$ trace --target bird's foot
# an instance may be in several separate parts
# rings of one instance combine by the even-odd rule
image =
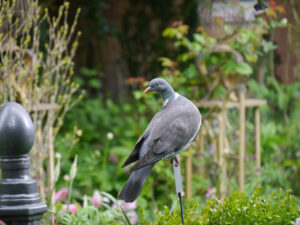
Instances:
[[[175,157],[171,159],[171,162],[172,164],[174,159],[175,161],[175,163],[176,167],[180,165],[180,158],[178,154],[176,155],[175,156]]]

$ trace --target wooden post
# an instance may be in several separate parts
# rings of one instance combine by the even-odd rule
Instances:
[[[255,150],[256,166],[257,172],[259,172],[261,168],[261,148],[260,131],[260,111],[259,107],[255,107]]]
[[[186,197],[187,199],[191,199],[192,193],[192,155],[188,155],[187,159],[186,160]]]
[[[225,119],[224,110],[222,110],[219,115],[218,117],[219,123],[218,142],[219,158],[220,176],[220,183],[219,196],[221,197],[225,196],[226,192],[226,168],[224,160],[224,139],[225,123]]]
[[[212,140],[212,144],[214,145],[214,149],[213,160],[214,162],[218,162],[219,158],[218,146],[218,142],[217,137],[214,137]]]
[[[42,202],[46,202],[45,190],[44,181],[44,180],[40,178],[44,178],[45,176],[44,174],[45,172],[43,167],[39,167],[38,171],[39,179],[37,179],[37,183],[41,198]],[[38,142],[42,142],[42,134],[41,130],[37,130],[37,132],[35,138],[36,138],[35,140],[36,144]],[[37,156],[38,154],[38,160],[41,160],[43,152],[44,151],[38,151]],[[40,162],[36,163],[39,164],[39,163]]]
[[[50,189],[50,195],[48,199],[50,200],[49,205],[50,211],[53,213],[50,213],[49,218],[50,225],[55,223],[54,219],[55,220],[54,214],[56,209],[55,204],[55,177],[54,173],[55,169],[55,161],[54,148],[53,143],[54,145],[53,136],[53,127],[51,126],[50,125],[48,139],[49,146],[48,159],[48,165],[47,169],[48,175],[48,186]]]
[[[204,127],[201,127],[200,130],[199,143],[200,141],[199,145],[200,143],[200,158],[201,156],[200,165],[200,176],[204,178],[205,171],[203,170],[205,169],[204,162]]]
[[[240,138],[239,147],[239,190],[244,193],[245,175],[245,129],[245,125],[246,121],[245,116],[246,112],[245,107],[245,91],[246,93],[245,86],[243,85],[241,85],[239,92],[239,119],[240,125],[239,129],[240,135],[239,140]]]
[[[220,182],[219,193],[220,196],[226,194],[226,187],[229,191],[229,180],[227,175],[226,170],[227,165],[224,157],[225,139],[226,139],[225,132],[225,128],[226,110],[231,109],[239,109],[239,132],[239,142],[238,157],[237,161],[239,168],[237,176],[238,180],[239,190],[244,192],[245,176],[245,152],[246,142],[245,138],[246,108],[248,107],[250,108],[255,107],[255,135],[256,139],[255,144],[256,168],[261,168],[261,159],[260,126],[260,114],[259,107],[266,105],[267,101],[263,99],[254,99],[252,98],[246,99],[246,91],[244,86],[242,86],[239,92],[239,100],[235,101],[229,100],[224,105],[224,100],[202,100],[195,103],[198,108],[213,109],[211,110],[217,109],[221,112],[216,116],[219,122],[219,131],[216,135],[211,131],[210,127],[208,120],[204,120],[203,123],[207,123],[206,130],[206,135],[209,137],[205,139],[210,141],[212,141],[215,147],[215,153],[213,156],[213,160],[218,163],[220,170],[220,174],[219,178]],[[229,141],[231,140],[229,136]]]

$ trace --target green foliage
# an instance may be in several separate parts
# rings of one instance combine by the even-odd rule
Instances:
[[[245,194],[236,192],[229,198],[225,197],[223,200],[214,199],[210,199],[204,208],[200,209],[198,204],[194,202],[190,202],[189,206],[185,208],[185,223],[191,225],[222,225],[226,224],[235,225],[266,225],[264,224],[273,225],[280,225],[295,224],[296,219],[300,214],[300,208],[298,204],[296,204],[295,197],[289,192],[278,191],[266,197],[262,197],[261,193],[261,189],[257,189],[250,197]],[[176,209],[173,213],[166,207],[163,212],[157,212],[157,220],[153,222],[149,222],[144,216],[140,222],[141,225],[148,225],[152,224],[159,225],[161,224],[166,225],[172,225],[181,224],[180,212]]]
[[[78,215],[65,213],[63,216],[56,216],[58,224],[66,225],[70,225],[70,224],[74,225],[89,224],[116,224],[114,225],[120,224],[120,221],[115,222],[111,222],[113,221],[115,217],[111,211],[107,210],[103,212],[99,212],[99,211],[96,207],[92,206],[88,206],[84,207],[80,207],[78,211]]]
[[[173,26],[166,29],[163,34],[166,37],[171,39],[178,53],[174,59],[164,57],[158,58],[163,67],[161,76],[167,80],[179,93],[193,100],[197,101],[203,98],[208,99],[224,99],[228,92],[242,83],[247,84],[248,81],[253,79],[253,75],[255,65],[261,55],[271,51],[276,47],[272,42],[263,40],[263,35],[267,33],[270,29],[269,24],[262,19],[258,19],[255,25],[237,31],[235,35],[225,41],[221,42],[210,36],[200,27],[193,35],[188,35],[188,26],[184,25]],[[202,178],[202,182],[193,182],[193,193],[199,194],[198,199],[202,200],[200,196],[204,196],[208,187],[217,185],[219,171],[214,172],[210,171],[219,166],[215,163],[212,155],[205,151],[206,178]],[[257,178],[257,171],[254,171],[253,166],[254,160],[247,160],[246,165],[249,181],[247,188],[248,193],[253,191],[261,181]],[[232,126],[231,130],[227,129],[227,134],[233,154],[236,154],[235,133],[238,126],[237,115],[235,111],[230,111],[227,116],[233,118]],[[283,178],[279,181],[278,170],[272,171],[278,174],[271,177],[275,179],[270,182],[268,187],[275,183],[277,188],[288,180]],[[213,112],[201,108],[201,112],[204,118]],[[237,184],[232,182],[232,190],[237,189]],[[235,162],[236,161],[232,160],[232,170],[236,169]],[[233,100],[236,100],[238,96],[233,93]],[[249,137],[249,144],[253,139]],[[246,124],[251,128],[251,123]],[[254,148],[249,145],[249,149]],[[252,157],[247,154],[247,158]],[[198,178],[193,178],[194,181]],[[263,178],[268,176],[261,176]],[[267,184],[270,180],[265,182]]]
[[[81,88],[89,91],[89,93],[92,93],[99,90],[102,86],[102,84],[100,80],[101,77],[103,77],[103,72],[99,71],[95,69],[91,69],[84,67],[83,66],[80,70],[82,76],[75,76],[74,79],[76,83],[78,83],[81,87]]]
[[[209,36],[201,29],[190,36],[187,25],[172,26],[166,29],[162,35],[172,40],[178,54],[174,59],[163,57],[158,58],[163,67],[161,75],[181,94],[193,100],[198,100],[204,97],[223,98],[229,89],[240,83],[240,77],[249,87],[251,93],[258,97],[268,99],[268,107],[262,107],[262,159],[263,165],[260,177],[257,173],[253,168],[253,160],[247,160],[246,165],[247,176],[246,193],[252,193],[260,183],[266,188],[261,193],[262,197],[282,187],[291,188],[298,194],[299,160],[300,127],[297,119],[300,111],[298,102],[299,94],[299,84],[284,85],[268,75],[265,85],[258,84],[254,75],[254,67],[259,57],[265,56],[278,47],[271,42],[263,39],[263,35],[276,26],[284,25],[284,21],[277,24],[272,22],[272,27],[264,21],[259,19],[256,26],[246,29],[240,30],[235,37],[227,40],[225,45],[220,45],[217,40]],[[143,87],[134,88],[132,101],[117,104],[108,99],[96,98],[88,96],[69,113],[66,119],[64,128],[57,139],[56,149],[63,154],[62,173],[67,173],[75,155],[78,154],[78,173],[74,184],[75,198],[80,200],[83,193],[91,193],[94,189],[109,192],[116,196],[125,183],[129,175],[126,170],[120,168],[122,164],[131,151],[137,139],[141,135],[151,118],[161,108],[160,99],[150,94],[145,96],[142,91]],[[174,183],[172,169],[168,161],[164,161],[157,164],[154,168],[144,187],[138,200],[139,207],[150,210],[144,211],[148,218],[152,216],[153,207],[160,208],[164,205],[174,205],[176,197],[170,190],[174,189]],[[265,198],[254,195],[250,198],[241,194],[235,194],[231,200],[226,199],[221,202],[209,200],[209,207],[216,206],[218,210],[226,212],[225,205],[232,207],[233,213],[227,216],[228,222],[231,215],[244,217],[238,214],[238,208],[249,207],[248,215],[253,215],[254,209],[247,205],[250,202]],[[198,202],[205,203],[205,194],[208,188],[215,185],[219,181],[211,179],[193,176],[193,194]],[[85,79],[78,79],[79,83],[95,91],[102,85],[98,77],[103,75],[100,71],[84,68],[80,71],[84,74]],[[212,156],[205,152],[205,163],[210,166],[207,177],[213,172],[217,178],[218,170],[214,170]],[[162,216],[160,224],[164,224],[164,218],[172,224],[175,220],[180,221],[179,217],[171,218],[171,213],[166,211]],[[194,215],[201,210],[198,206],[191,205],[187,214]],[[250,157],[254,147],[248,146],[246,158]],[[57,187],[64,186],[66,181],[60,179]],[[249,121],[246,128],[253,129],[253,124]],[[193,161],[195,166],[199,159],[194,156]],[[195,60],[201,56],[201,60],[195,66]],[[236,113],[230,111],[230,116],[236,118]],[[253,142],[251,134],[247,139],[249,143]],[[236,189],[237,185],[233,183],[232,190]],[[188,221],[193,225],[193,216]],[[239,61],[239,53],[244,60]],[[269,207],[269,215],[274,215]],[[198,218],[202,219],[206,218],[197,214]],[[214,47],[220,51],[211,51]],[[114,134],[111,140],[108,134]],[[218,84],[211,90],[215,82]],[[262,220],[268,218],[261,215]],[[204,109],[201,114],[206,115]],[[238,205],[239,201],[245,205]],[[195,219],[194,224],[199,224]],[[166,219],[167,214],[170,218]]]
[[[234,36],[222,42],[208,35],[201,27],[193,35],[189,35],[188,26],[179,24],[168,28],[163,32],[163,36],[172,40],[174,45],[178,52],[177,56],[174,60],[163,56],[159,58],[163,67],[161,75],[169,81],[176,90],[180,90],[182,94],[191,99],[197,100],[201,98],[222,98],[228,90],[235,87],[241,83],[246,83],[248,79],[253,76],[253,68],[258,59],[264,52],[268,52],[273,50],[277,47],[272,43],[263,39],[263,35],[267,33],[270,29],[269,24],[262,19],[258,19],[254,25],[246,29],[239,29]]]
[[[57,205],[57,211],[61,213],[56,214],[56,219],[58,223],[58,224],[65,225],[69,225],[96,224],[94,225],[99,224],[122,225],[131,225],[131,224],[124,211],[123,212],[121,208],[118,208],[114,209],[108,205],[106,205],[104,209],[99,209],[92,205],[87,204],[83,206],[83,207],[78,204],[76,205],[77,207],[77,216],[74,212],[72,214],[64,212],[60,212],[61,208],[62,210],[62,205],[60,204]]]
[[[118,224],[131,225],[131,223],[127,213],[131,213],[131,220],[136,221],[137,217],[136,213],[134,212],[134,208],[130,209],[132,212],[128,212],[128,208],[126,213],[123,208],[124,206],[121,201],[117,201],[113,196],[107,193],[102,192],[98,199],[94,199],[97,203],[97,207],[93,206],[94,205],[93,200],[89,201],[86,195],[79,199],[83,202],[83,206],[77,203],[71,203],[73,192],[73,182],[77,174],[77,154],[71,166],[69,174],[69,184],[67,200],[66,204],[62,204],[60,203],[56,204],[56,212],[55,217],[57,222],[62,225],[67,224],[77,225],[86,224]],[[46,215],[46,221],[48,221],[48,218],[52,212],[49,211]],[[57,169],[60,164],[60,160],[58,159]],[[89,205],[90,202],[92,205]]]
[[[104,101],[100,99],[85,99],[67,116],[66,121],[67,126],[64,127],[65,131],[70,130],[71,132],[58,136],[56,148],[62,155],[65,160],[62,164],[62,173],[66,173],[75,154],[78,154],[78,174],[76,180],[75,188],[83,189],[91,193],[96,188],[108,192],[120,190],[123,184],[126,174],[123,173],[126,171],[120,169],[122,161],[129,153],[134,145],[136,138],[142,132],[141,128],[145,127],[145,121],[142,120],[137,122],[134,117],[133,107],[128,104],[125,104],[119,107],[110,100]],[[79,138],[78,143],[70,148],[74,138]],[[80,137],[72,130],[75,125],[77,132],[80,131]],[[64,181],[60,180],[63,187]],[[132,117],[127,115],[133,113]]]
[[[298,82],[286,85],[279,82],[276,79],[269,77],[264,85],[259,84],[253,80],[249,82],[252,93],[259,97],[268,99],[268,107],[262,107],[262,126],[261,130],[262,138],[262,155],[264,164],[263,169],[263,175],[266,171],[266,176],[264,176],[263,182],[270,185],[270,188],[276,188],[280,187],[291,188],[298,197],[300,193],[299,190],[300,185],[297,178],[300,173],[300,166],[299,162],[300,156],[299,152],[300,144],[300,120],[299,122],[300,110],[299,100],[300,92],[300,83]]]

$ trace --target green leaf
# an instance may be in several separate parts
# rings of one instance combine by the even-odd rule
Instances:
[[[141,91],[133,91],[134,98],[138,100],[142,98],[143,96],[143,92]]]
[[[74,180],[75,177],[77,172],[77,155],[76,155],[71,167],[70,174],[70,180]]]
[[[97,70],[84,67],[81,67],[80,70],[81,73],[89,77],[94,77],[98,75],[99,73]]]
[[[91,88],[99,89],[101,87],[101,83],[98,79],[94,78],[94,79],[89,80],[89,86],[93,87]]]
[[[281,110],[285,109],[287,107],[288,103],[289,97],[286,93],[282,92],[279,92],[278,99],[278,105]]]
[[[267,53],[268,52],[272,51],[278,48],[279,47],[272,42],[271,41],[267,41],[263,39],[262,42],[263,51]]]
[[[162,66],[167,67],[171,67],[173,65],[173,61],[170,59],[166,57],[160,57],[157,59],[161,62]]]
[[[125,218],[128,225],[131,225],[130,221],[127,215],[123,209],[124,208],[120,207],[121,210],[123,215]]]
[[[173,38],[176,34],[176,29],[172,27],[169,27],[164,30],[162,35],[164,36],[162,37],[168,37]]]
[[[204,45],[206,44],[206,39],[204,38],[205,37],[197,33],[196,32],[193,36],[195,40],[196,41]]]
[[[57,163],[55,167],[54,176],[55,184],[58,180],[60,175],[60,166],[61,168],[60,163],[60,158],[58,158]]]
[[[253,70],[249,64],[245,63],[241,63],[237,64],[237,65],[235,69],[237,72],[243,75],[249,75],[253,73]]]

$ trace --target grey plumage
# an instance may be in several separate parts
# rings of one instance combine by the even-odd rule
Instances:
[[[153,167],[155,164],[149,165],[138,170],[133,171],[130,176],[122,190],[119,195],[118,198],[123,200],[126,202],[132,202],[137,198],[140,193],[143,186]]]
[[[151,164],[153,165],[149,165],[142,168],[138,170],[133,171],[130,176],[122,190],[118,197],[118,199],[122,199],[127,202],[131,202],[135,200],[138,196],[143,186],[155,163]],[[146,140],[144,143],[143,141],[139,148],[138,158],[142,158],[147,152],[147,144]],[[138,146],[140,145],[135,145]]]
[[[124,167],[134,162],[137,162],[131,169],[132,172],[127,182],[121,192],[118,198],[130,203],[135,200],[139,194],[144,183],[150,172],[155,164],[162,159],[174,156],[188,147],[195,138],[199,130],[201,123],[201,116],[199,111],[195,105],[188,99],[174,92],[167,82],[159,78],[156,78],[150,82],[150,87],[163,96],[164,100],[164,107],[155,115],[142,135],[138,140],[132,152],[128,158],[124,163],[122,167]],[[163,89],[156,90],[158,80],[164,87]]]

